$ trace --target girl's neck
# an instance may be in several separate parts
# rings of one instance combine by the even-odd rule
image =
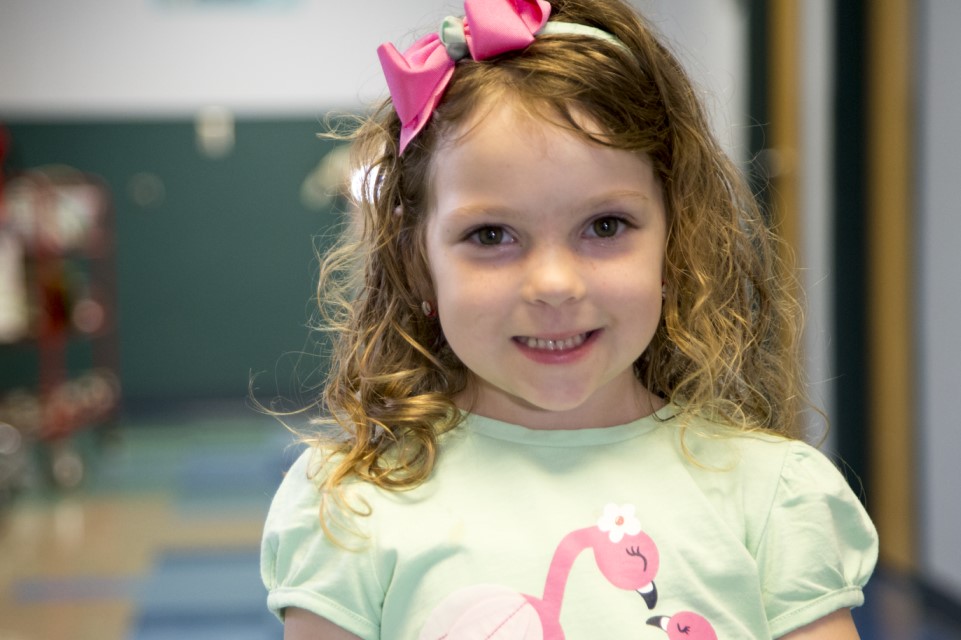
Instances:
[[[651,415],[667,404],[665,400],[647,390],[639,381],[635,381],[634,389],[622,394],[623,400],[614,403],[606,403],[601,409],[592,404],[579,406],[567,411],[552,411],[531,405],[511,396],[483,394],[483,399],[479,400],[480,392],[472,381],[465,390],[455,396],[454,401],[460,409],[484,417],[533,429],[556,430],[570,430],[611,427],[629,423]]]

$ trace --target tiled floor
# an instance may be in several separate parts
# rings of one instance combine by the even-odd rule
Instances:
[[[259,578],[259,541],[263,519],[282,470],[291,457],[290,437],[276,422],[253,415],[247,418],[202,418],[186,424],[175,420],[132,425],[100,446],[80,440],[90,472],[81,489],[67,493],[34,490],[20,497],[4,517],[0,533],[0,640],[118,640],[219,639],[256,640],[281,639],[283,627],[265,610],[265,594]]]
[[[84,444],[89,473],[81,489],[66,493],[35,489],[20,497],[0,519],[0,640],[281,640],[283,627],[266,610],[257,566],[261,525],[280,474],[296,454],[289,435],[276,422],[253,414],[227,417],[207,414],[189,419],[154,419],[129,425],[103,445]],[[924,607],[923,599],[914,584],[883,572],[869,585],[867,606],[854,612],[864,640],[961,640],[961,627],[939,611]]]

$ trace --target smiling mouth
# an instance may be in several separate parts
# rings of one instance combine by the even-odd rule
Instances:
[[[521,336],[514,339],[530,349],[552,352],[571,350],[583,345],[594,332],[593,330],[563,339],[549,339]]]

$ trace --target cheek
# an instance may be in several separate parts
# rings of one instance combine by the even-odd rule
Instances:
[[[485,315],[485,310],[492,310],[506,288],[476,270],[461,266],[455,261],[449,261],[434,272],[435,292],[440,310],[445,310],[451,315]]]
[[[444,268],[445,262],[445,257],[443,252],[439,251],[436,245],[436,241],[432,242],[429,234],[423,239],[421,254],[423,258],[423,265],[426,278],[430,288],[423,293],[428,294],[432,300],[438,300],[440,291],[444,286],[446,269]]]
[[[646,305],[654,299],[660,300],[663,280],[661,269],[654,269],[649,264],[639,268],[635,265],[616,274],[609,274],[600,286],[607,290],[609,296],[620,299],[626,304],[631,304],[632,300],[636,304]]]
[[[452,273],[449,257],[443,252],[428,246],[426,253],[427,264],[433,288],[431,292],[439,305],[446,304],[449,298],[456,293],[456,276]]]

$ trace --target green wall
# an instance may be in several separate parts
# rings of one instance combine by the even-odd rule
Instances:
[[[235,148],[226,158],[210,159],[197,151],[193,121],[6,123],[14,144],[7,171],[61,163],[104,178],[112,193],[115,208],[120,371],[126,403],[245,397],[251,372],[257,374],[261,395],[292,394],[289,364],[307,343],[316,265],[315,239],[336,219],[333,210],[309,210],[300,202],[301,183],[334,144],[317,138],[323,127],[318,119],[237,121]],[[140,206],[128,192],[132,176],[145,172],[159,176],[166,192],[159,206]],[[4,350],[3,378],[30,377],[29,349]]]

